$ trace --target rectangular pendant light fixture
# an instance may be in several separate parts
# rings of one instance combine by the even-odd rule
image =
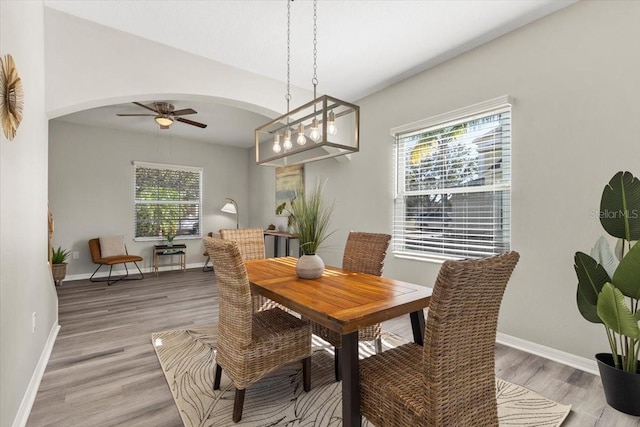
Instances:
[[[260,165],[275,166],[288,166],[306,163],[352,153],[359,151],[359,119],[360,111],[359,106],[325,95],[319,97],[260,127],[255,130],[255,141],[256,163]]]

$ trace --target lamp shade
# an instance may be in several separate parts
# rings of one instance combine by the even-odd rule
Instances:
[[[221,211],[226,213],[237,214],[237,208],[235,204],[231,202],[226,202],[224,206],[221,209]]]
[[[239,228],[239,219],[237,202],[234,200],[230,198],[226,198],[225,203],[221,209],[221,211],[226,213],[235,214],[236,216],[236,228]]]

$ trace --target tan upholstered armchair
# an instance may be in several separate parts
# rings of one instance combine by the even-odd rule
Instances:
[[[438,427],[456,427],[498,426],[495,380],[495,344],[498,315],[504,291],[519,258],[517,251],[481,260],[446,261],[442,264],[431,298],[426,324],[424,347],[411,343],[394,348],[362,360],[360,364],[361,412],[373,425],[407,427],[423,426]]]
[[[144,276],[137,263],[143,261],[143,258],[137,255],[129,255],[125,246],[123,236],[115,236],[111,237],[105,237],[90,239],[88,242],[93,263],[99,265],[89,279],[91,282],[105,282],[109,285],[121,280],[142,280]],[[125,268],[126,273],[117,277],[112,280],[112,272],[113,266],[118,264],[123,264]],[[93,278],[102,266],[109,266],[109,273],[106,279]],[[126,263],[134,263],[140,275],[130,278]]]
[[[214,382],[214,390],[219,389],[222,371],[231,379],[236,389],[233,414],[233,422],[241,420],[246,388],[283,365],[291,362],[303,361],[303,387],[306,392],[310,390],[311,333],[309,324],[277,308],[254,312],[250,287],[244,263],[237,242],[206,237],[204,242],[213,264],[220,298],[216,366]]]

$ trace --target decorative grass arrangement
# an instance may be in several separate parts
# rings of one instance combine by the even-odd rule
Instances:
[[[300,247],[304,255],[315,255],[319,247],[334,231],[329,231],[329,225],[334,206],[333,203],[329,205],[325,204],[323,197],[324,183],[317,182],[315,189],[307,195],[303,192],[296,195],[291,202],[291,213],[293,217],[293,227],[294,231],[298,236]]]

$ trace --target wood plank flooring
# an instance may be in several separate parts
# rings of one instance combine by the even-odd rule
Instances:
[[[119,282],[111,286],[86,280],[64,283],[58,290],[60,331],[38,392],[27,426],[31,427],[42,426],[133,426],[178,427],[182,424],[151,343],[150,334],[154,332],[216,322],[218,315],[217,291],[213,273],[192,268],[184,273],[178,271],[162,272],[157,278],[149,274],[141,281]],[[640,417],[627,416],[606,406],[599,378],[545,359],[499,345],[496,351],[498,377],[527,387],[559,402],[574,405],[563,427],[606,426],[640,427]],[[410,321],[408,316],[383,323],[385,329],[411,339]]]

